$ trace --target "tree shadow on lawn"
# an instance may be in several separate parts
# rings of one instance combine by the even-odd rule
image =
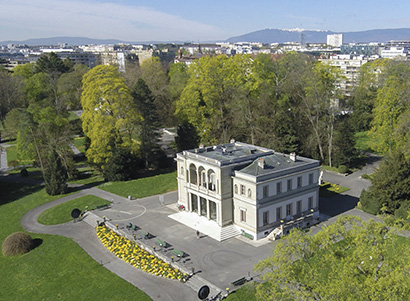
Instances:
[[[6,179],[10,176],[0,177],[0,206],[17,200],[23,197],[34,193],[42,189],[43,187],[39,185],[23,183],[21,182],[11,182]]]
[[[331,217],[335,216],[355,208],[359,200],[359,198],[347,195],[337,194],[331,197],[320,197],[319,207],[319,211]]]

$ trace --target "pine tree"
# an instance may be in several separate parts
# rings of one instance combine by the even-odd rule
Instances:
[[[140,78],[135,85],[132,94],[137,109],[141,115],[143,120],[140,123],[140,130],[139,134],[140,142],[140,149],[141,155],[145,163],[145,167],[148,168],[153,165],[157,165],[156,159],[161,150],[158,144],[160,138],[159,125],[159,121],[154,102],[154,98],[150,90],[143,79]]]
[[[67,171],[62,163],[61,159],[55,150],[50,150],[47,157],[43,175],[46,191],[50,195],[63,194],[67,192]]]

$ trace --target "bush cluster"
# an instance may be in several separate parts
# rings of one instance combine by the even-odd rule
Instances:
[[[4,256],[11,256],[23,254],[28,252],[32,249],[33,245],[33,241],[30,235],[27,234],[22,232],[16,232],[11,234],[4,240],[4,241],[2,245],[2,252]]]

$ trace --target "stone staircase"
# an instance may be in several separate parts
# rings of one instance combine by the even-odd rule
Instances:
[[[197,230],[202,234],[204,234],[218,241],[222,241],[236,236],[241,234],[240,230],[233,225],[226,226],[221,228],[216,222],[208,220],[208,219],[202,216],[199,216],[195,213],[184,211],[182,211],[168,216],[176,221],[185,225],[195,230]]]
[[[85,214],[85,215],[82,220],[94,228],[97,226],[97,221],[102,222],[102,218],[93,213],[89,211]]]

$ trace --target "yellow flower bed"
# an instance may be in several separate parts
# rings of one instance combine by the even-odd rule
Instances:
[[[138,245],[113,231],[105,226],[98,226],[96,229],[98,237],[106,248],[117,256],[133,266],[154,275],[182,281],[186,275],[177,269],[153,255],[142,249]]]

